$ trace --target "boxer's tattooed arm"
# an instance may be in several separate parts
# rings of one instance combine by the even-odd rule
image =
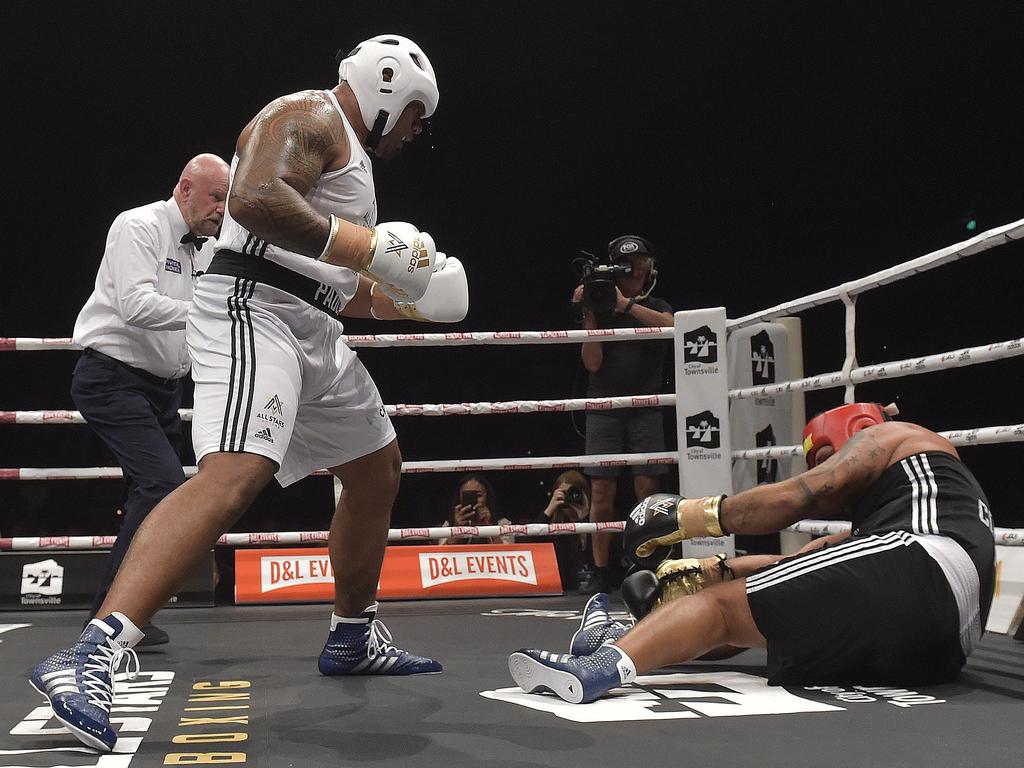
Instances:
[[[731,533],[760,534],[775,532],[808,517],[834,518],[840,515],[848,503],[865,492],[887,467],[893,449],[885,448],[868,432],[860,432],[850,439],[840,452],[819,466],[792,479],[769,485],[759,486],[726,499],[721,514],[723,528]]]
[[[803,496],[801,507],[804,516],[820,515],[828,518],[840,513],[851,500],[862,495],[887,467],[893,451],[885,449],[870,432],[859,432],[850,438],[840,451],[819,466],[795,478]]]
[[[333,107],[322,94],[314,91],[276,100],[257,118],[241,152],[230,195],[229,206],[232,217],[257,237],[289,250],[316,258],[321,252],[329,234],[329,222],[309,205],[305,196],[324,170],[332,154],[347,150],[347,134]]]

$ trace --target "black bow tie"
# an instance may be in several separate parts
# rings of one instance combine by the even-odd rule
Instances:
[[[182,245],[192,243],[197,251],[201,249],[203,244],[207,241],[208,237],[199,237],[190,231],[181,237],[180,242]]]

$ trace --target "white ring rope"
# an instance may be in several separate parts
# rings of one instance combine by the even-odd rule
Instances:
[[[672,339],[675,335],[672,327],[638,327],[636,328],[553,330],[543,331],[520,331],[384,334],[371,335],[363,334],[346,335],[342,337],[348,346],[368,348],[401,346],[406,347],[541,344],[567,344],[598,340],[603,341],[636,341],[638,336],[645,340]],[[0,351],[81,350],[72,338],[0,337]]]
[[[524,457],[421,461],[402,462],[402,474],[418,474],[481,471],[513,471],[535,469],[564,469],[569,468],[675,464],[678,460],[678,452],[655,452],[657,453],[599,454],[583,456]],[[81,468],[0,468],[0,480],[91,480],[120,479],[123,473],[119,467],[85,467]],[[1011,425],[938,432],[957,446],[1006,443],[1024,441],[1024,424]],[[802,446],[795,445],[748,449],[738,449],[731,452],[732,459],[740,460],[761,460],[802,455]],[[195,466],[183,467],[188,478],[198,471]],[[329,474],[325,469],[312,473],[321,477]]]
[[[1010,358],[1024,354],[1024,337],[982,346],[972,347],[915,358],[911,358],[852,369],[848,375],[842,371],[826,373],[787,382],[730,390],[729,399],[742,399],[778,395],[793,392],[825,389],[885,378],[894,378],[974,365]]]
[[[729,390],[729,399],[742,399],[780,395],[800,391],[819,390],[885,378],[894,378],[974,365],[1024,355],[1024,337],[1006,341],[857,368],[848,373],[837,371],[781,383]],[[544,412],[591,411],[648,407],[675,407],[677,399],[674,393],[647,395],[631,395],[615,397],[459,403],[386,405],[388,416],[449,416],[517,414]],[[44,425],[86,423],[77,410],[41,410],[37,411],[0,411],[0,423]],[[183,421],[192,421],[193,409],[180,409],[179,414]]]
[[[851,531],[851,522],[845,521],[809,520],[800,521],[786,530],[808,534],[818,537]],[[994,530],[995,544],[1005,546],[1024,546],[1024,529],[996,528]]]
[[[1017,221],[983,232],[969,239],[946,247],[917,258],[877,272],[862,278],[735,319],[727,321],[727,329],[733,330],[839,300],[841,291],[852,296],[958,260],[1024,237],[1024,218]]]
[[[563,523],[542,524],[538,523],[480,526],[420,527],[388,530],[388,541],[438,540],[454,537],[482,537],[491,538],[509,535],[531,537],[621,532],[626,524],[622,520],[607,522]],[[22,537],[0,538],[0,551],[13,551],[50,549],[65,550],[98,550],[111,548],[117,536],[79,536]],[[216,541],[217,545],[236,546],[258,546],[324,543],[328,541],[329,531],[225,533]]]
[[[518,414],[543,412],[598,411],[627,408],[674,407],[676,403],[676,394],[654,394],[612,397],[541,400],[430,404],[401,404],[384,406],[389,416],[449,416]],[[82,424],[87,422],[77,410],[44,410],[40,411],[0,411],[0,423],[44,425],[59,424]],[[183,421],[192,421],[193,409],[179,409],[179,415]]]
[[[621,532],[625,526],[624,520],[594,523],[574,523],[433,527],[389,529],[388,541],[436,540],[462,536],[494,538],[509,535],[531,537]],[[61,550],[100,550],[111,549],[117,536],[80,536],[21,537],[0,538],[0,551]],[[328,542],[329,531],[227,533],[218,538],[217,545],[236,546],[255,546],[321,544]],[[804,520],[785,530],[821,536],[849,531],[852,525],[846,521]],[[994,528],[995,544],[1006,546],[1024,546],[1024,529]]]

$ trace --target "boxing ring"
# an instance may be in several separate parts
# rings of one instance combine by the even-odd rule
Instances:
[[[445,674],[412,678],[326,679],[313,666],[325,633],[324,606],[294,605],[165,610],[160,618],[175,640],[164,652],[144,654],[142,676],[117,691],[112,719],[121,733],[116,754],[101,757],[69,736],[30,690],[23,673],[46,651],[71,639],[83,622],[81,611],[0,612],[0,734],[0,766],[135,766],[229,762],[264,765],[428,765],[577,766],[591,760],[611,764],[648,760],[725,759],[736,765],[900,764],[929,766],[982,759],[994,765],[1019,765],[1021,751],[1012,741],[1024,698],[1024,644],[989,632],[956,682],[923,690],[851,688],[777,689],[764,685],[764,652],[748,651],[725,664],[693,663],[641,678],[625,695],[581,707],[516,692],[507,676],[505,657],[520,646],[566,648],[584,601],[572,596],[390,602],[381,613],[401,645],[444,662]],[[856,296],[1024,237],[1023,219],[878,273],[727,322],[730,332],[836,301],[845,311],[845,360],[843,369],[773,384],[729,390],[729,401],[836,388],[851,402],[857,384],[994,362],[1024,354],[1024,337],[860,367],[856,365]],[[681,340],[673,329],[620,329],[595,331],[471,332],[348,336],[351,347],[571,344],[655,339]],[[681,398],[677,393],[609,398],[387,405],[391,417],[434,417],[563,412],[658,406],[675,409]],[[402,473],[535,470],[608,465],[675,464],[678,451],[608,456],[552,456],[405,462]],[[621,530],[622,522],[440,528],[392,529],[389,540],[432,540],[455,535],[523,537]],[[0,481],[71,481],[121,478],[117,467],[13,467],[0,469]],[[0,538],[1,551],[100,550],[111,547],[113,535]],[[1024,442],[1024,424],[1009,423],[940,432],[957,446]],[[234,546],[326,542],[326,532],[226,533],[219,543]],[[85,423],[75,410],[0,411],[3,430],[24,424],[61,426]],[[71,339],[2,338],[0,352],[75,350]],[[800,456],[800,445],[732,449],[733,462]],[[793,530],[818,535],[842,529],[841,521],[803,521]],[[1024,546],[1024,529],[996,528],[997,545]]]

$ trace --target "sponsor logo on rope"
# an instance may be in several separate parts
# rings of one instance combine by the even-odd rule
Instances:
[[[429,528],[405,528],[401,530],[401,538],[404,539],[410,538],[417,539],[425,539],[429,538]]]

